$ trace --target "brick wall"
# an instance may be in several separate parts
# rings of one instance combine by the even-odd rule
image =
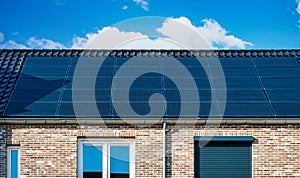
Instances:
[[[194,159],[190,159],[194,157],[194,147],[193,136],[209,136],[213,135],[218,136],[253,136],[258,140],[258,144],[253,144],[252,148],[253,154],[252,153],[253,177],[300,177],[300,134],[299,126],[295,125],[270,125],[266,126],[264,125],[236,125],[226,126],[222,125],[218,130],[213,129],[213,131],[205,131],[202,126],[196,126],[196,128],[183,127],[177,132],[172,134],[172,138],[168,140],[169,153],[171,152],[169,160],[173,160],[171,164],[172,170],[168,169],[168,174],[174,177],[193,177],[194,169]]]
[[[163,133],[161,125],[141,128],[136,128],[132,126],[120,125],[105,126],[51,125],[1,125],[0,130],[0,177],[6,177],[6,145],[21,145],[21,177],[77,177],[77,139],[82,137],[99,138],[134,138],[135,142],[136,172],[136,177],[162,177],[163,173]],[[174,131],[173,126],[167,126],[167,173],[168,177],[194,177],[194,136],[210,135],[223,136],[252,136],[258,139],[258,143],[253,145],[253,177],[295,177],[300,176],[300,136],[299,131],[300,125],[223,125],[217,130],[212,128],[213,132],[205,131],[202,125],[197,125],[196,128],[186,125],[182,125],[179,129]]]
[[[6,130],[5,129],[0,127],[0,178],[4,178],[5,176],[5,174],[4,174],[6,171],[5,167],[6,161],[6,150],[5,152],[6,147],[5,140],[6,142],[5,135]]]

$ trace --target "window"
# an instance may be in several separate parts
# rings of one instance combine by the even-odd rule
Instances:
[[[19,162],[20,162],[19,147],[15,146],[9,146],[7,150],[7,177],[10,178],[18,178],[19,176],[20,169]]]
[[[133,140],[115,139],[111,140],[99,139],[79,139],[78,150],[78,177],[81,178],[135,178],[135,166],[134,159],[135,161],[134,152],[134,144]]]
[[[219,136],[215,137],[195,137],[195,178],[215,178],[236,177],[251,178],[252,174],[252,147],[253,137],[243,136],[239,136],[233,137],[229,136]]]

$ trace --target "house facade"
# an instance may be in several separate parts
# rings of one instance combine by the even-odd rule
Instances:
[[[0,177],[93,177],[113,177],[135,177],[300,177],[300,144],[299,137],[300,121],[300,65],[298,59],[300,50],[219,50],[215,51],[153,50],[119,50],[115,51],[95,50],[1,50],[0,92]]]

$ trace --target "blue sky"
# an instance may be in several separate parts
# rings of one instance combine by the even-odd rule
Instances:
[[[0,14],[1,18],[0,29],[0,48],[57,48],[86,47],[83,45],[74,45],[77,39],[84,40],[85,44],[90,40],[87,34],[100,34],[104,27],[108,27],[125,20],[137,17],[150,16],[158,16],[171,19],[189,20],[193,27],[199,28],[201,32],[205,32],[204,38],[207,37],[212,46],[222,48],[246,48],[250,49],[255,48],[300,48],[300,8],[296,0],[253,0],[249,1],[223,0],[154,0],[46,0],[1,0],[0,5]],[[130,32],[139,32],[143,35],[150,36],[140,28],[134,30],[134,25],[130,27]],[[154,32],[163,25],[157,24],[152,26],[148,24],[147,29],[153,28]],[[125,25],[124,29],[117,27],[120,32],[129,32]],[[167,32],[159,34],[163,36]]]

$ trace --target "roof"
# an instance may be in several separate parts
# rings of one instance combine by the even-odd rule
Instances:
[[[204,50],[117,50],[113,51],[107,50],[0,50],[0,114],[2,119],[23,118],[50,118],[101,117],[109,119],[116,119],[120,117],[136,118],[143,117],[148,118],[163,117],[167,118],[190,117],[197,117],[201,118],[214,117],[258,119],[263,118],[300,118],[300,65],[298,59],[300,55],[300,50],[218,50],[214,51]]]

